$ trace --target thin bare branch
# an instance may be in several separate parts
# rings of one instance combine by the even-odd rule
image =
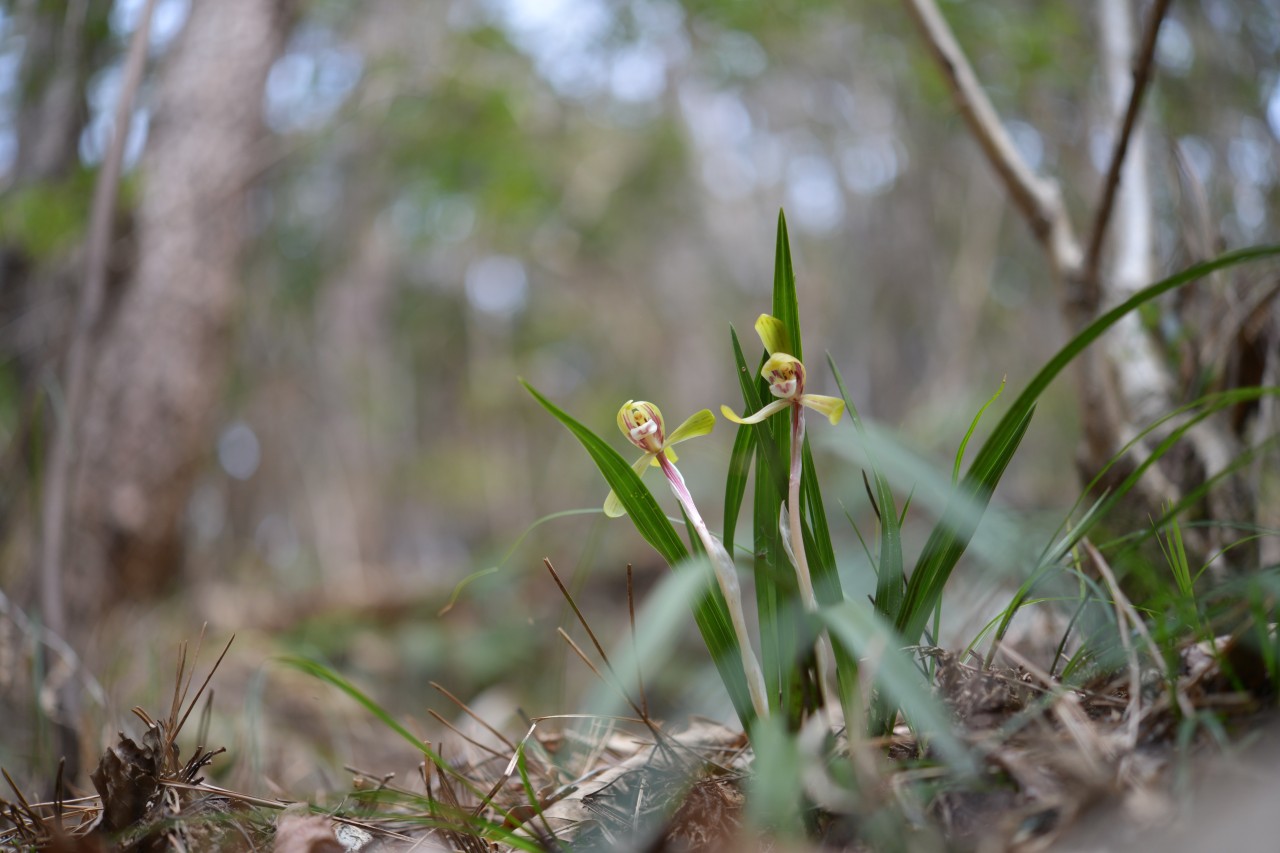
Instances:
[[[578,607],[572,595],[564,584],[548,558],[544,558],[544,565],[548,570],[561,593],[573,611],[605,665],[612,671],[611,665],[606,653],[587,620]]]
[[[663,735],[648,715],[646,709],[642,709],[629,695],[623,680],[617,675],[601,644],[567,588],[559,576],[549,558],[544,558],[544,563],[560,591],[577,617],[599,655],[610,678],[606,678],[589,660],[581,649],[562,628],[557,628],[558,632],[595,675],[615,689],[636,713],[659,741],[663,741]]]
[[[181,718],[173,728],[170,738],[176,737],[186,722],[189,716],[220,666],[235,639],[234,633],[230,638],[219,656],[215,661]]]
[[[465,713],[511,750],[515,750],[515,744],[505,736],[501,732],[478,715],[465,703],[447,689],[435,681],[429,681],[430,686],[446,697]]]
[[[88,390],[90,337],[101,311],[105,295],[115,209],[135,97],[145,69],[151,18],[157,0],[147,0],[132,38],[124,66],[114,118],[113,133],[97,177],[88,226],[84,283],[78,298],[77,310],[67,349],[61,410],[57,416],[42,488],[39,566],[39,598],[43,622],[54,635],[66,637],[68,621],[63,578],[64,543],[66,538],[67,506],[75,460],[75,434]],[[70,776],[78,774],[79,739],[77,726],[81,697],[76,681],[70,678],[57,688],[58,750],[71,761]]]
[[[506,755],[491,747],[469,736],[439,713],[433,709],[428,709],[427,712],[433,718],[463,740],[478,749],[489,753],[493,756],[501,759],[505,759]]]
[[[1099,273],[1102,248],[1121,181],[1121,173],[1145,95],[1150,83],[1158,32],[1173,0],[1156,0],[1150,11],[1133,71],[1133,84],[1119,131],[1114,143],[1103,186],[1103,193],[1098,205],[1090,234],[1083,267],[1084,298],[1096,307],[1100,298]]]
[[[1056,183],[1036,175],[1022,158],[977,78],[967,58],[934,0],[905,0],[905,4],[943,75],[956,106],[987,159],[1004,185],[1014,204],[1044,247],[1059,276],[1070,277],[1079,269],[1080,248],[1071,226]]]
[[[67,619],[62,580],[62,564],[67,502],[74,461],[74,433],[87,389],[91,332],[99,317],[105,296],[114,214],[135,97],[145,69],[151,19],[157,0],[147,0],[130,43],[116,105],[112,138],[98,174],[90,215],[86,252],[84,285],[80,293],[66,361],[64,406],[57,423],[43,488],[40,570],[40,598],[44,621],[54,633],[65,636]]]
[[[1164,665],[1164,659],[1146,624],[1123,591],[1105,558],[1087,538],[1083,545],[1110,592],[1116,612],[1117,624],[1121,643],[1129,659],[1130,671],[1130,705],[1126,712],[1129,725],[1129,749],[1133,749],[1138,742],[1139,728],[1144,715],[1140,710],[1141,687],[1141,668],[1130,635],[1131,631],[1136,632],[1145,645],[1154,666]]]

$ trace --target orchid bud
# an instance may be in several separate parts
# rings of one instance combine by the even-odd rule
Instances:
[[[628,401],[620,408],[617,419],[619,428],[635,446],[647,453],[658,453],[663,450],[666,438],[662,416],[658,408],[651,403],[644,401]]]
[[[798,359],[783,353],[776,353],[767,360],[762,368],[761,375],[769,384],[770,392],[776,397],[786,400],[797,400],[804,394],[805,382],[805,370],[803,365]]]

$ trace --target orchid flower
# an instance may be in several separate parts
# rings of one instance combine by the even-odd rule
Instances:
[[[740,417],[726,406],[721,406],[721,412],[727,419],[740,424],[756,424],[789,406],[793,407],[793,422],[799,415],[801,407],[809,407],[822,414],[834,425],[840,421],[846,404],[839,398],[805,392],[806,374],[804,366],[799,360],[785,351],[790,347],[786,330],[780,320],[763,313],[755,324],[755,328],[770,356],[761,370],[761,376],[769,382],[769,390],[777,399],[747,417]]]
[[[620,408],[617,419],[619,428],[633,445],[645,452],[631,467],[638,475],[642,475],[649,467],[663,467],[658,457],[663,454],[672,463],[679,461],[673,446],[689,439],[709,434],[714,428],[715,416],[710,410],[704,409],[689,417],[667,437],[663,418],[659,409],[650,402],[629,400]],[[604,513],[610,517],[621,517],[625,512],[615,493],[611,490],[604,504]]]
[[[806,372],[801,361],[786,352],[790,347],[789,337],[783,323],[772,315],[762,314],[754,326],[769,355],[760,373],[769,384],[769,390],[776,399],[747,417],[740,417],[726,406],[720,407],[724,417],[738,424],[757,424],[774,414],[789,408],[791,413],[790,469],[785,512],[788,523],[784,526],[780,518],[784,546],[796,569],[798,583],[805,607],[812,612],[818,609],[806,556],[800,516],[800,488],[802,468],[802,449],[805,433],[804,407],[810,408],[822,414],[835,426],[844,414],[845,405],[842,399],[805,392]],[[830,695],[826,685],[826,674],[830,653],[827,641],[820,636],[817,647],[819,678],[824,697]]]
[[[645,453],[632,466],[639,476],[649,467],[661,468],[710,559],[719,586],[728,607],[730,617],[741,651],[744,671],[753,706],[758,718],[767,719],[769,715],[765,683],[760,665],[756,657],[747,631],[740,587],[733,560],[721,543],[712,536],[696,507],[684,479],[674,464],[677,458],[672,446],[684,440],[711,433],[716,419],[710,410],[704,409],[694,414],[667,436],[661,411],[652,402],[628,400],[619,410],[617,421],[620,429],[631,443]],[[605,514],[616,518],[625,512],[616,494],[611,490],[604,504]]]

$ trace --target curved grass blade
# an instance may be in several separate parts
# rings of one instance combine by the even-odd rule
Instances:
[[[953,486],[959,483],[961,469],[966,448],[978,426],[983,415],[986,411],[1002,394],[1007,382],[1007,378],[1002,380],[996,392],[979,408],[959,446],[955,459],[952,477]]]
[[[625,459],[589,429],[557,407],[524,380],[519,380],[529,393],[579,440],[611,487],[638,531],[673,568],[684,562],[689,552],[647,488]],[[694,612],[699,629],[744,727],[748,728],[754,716],[741,663],[741,656],[725,602],[718,589],[712,586],[695,605]]]
[[[745,494],[750,470],[756,447],[755,435],[752,430],[739,426],[730,456],[726,481],[726,486],[722,540],[728,553],[733,554],[737,521]]]
[[[853,423],[866,451],[875,485],[875,504],[879,509],[880,522],[879,555],[876,592],[874,602],[876,611],[891,621],[896,619],[903,600],[905,583],[904,564],[901,537],[901,522],[889,482],[879,467],[864,423],[857,414],[841,374],[833,359],[828,353],[828,363],[847,408],[853,415]]]
[[[912,572],[901,607],[896,616],[896,624],[908,645],[918,642],[931,613],[952,571],[967,547],[979,523],[976,510],[986,509],[996,486],[1016,451],[1030,423],[1035,410],[1033,405],[1025,411],[1021,420],[1013,424],[1012,429],[991,438],[978,458],[960,485],[942,518],[934,528]]]
[[[570,516],[593,514],[604,514],[600,508],[566,510],[548,514],[530,523],[520,534],[495,564],[467,575],[454,588],[446,604],[436,614],[441,617],[455,606],[464,588],[482,577],[498,572],[514,553],[527,536],[536,528],[547,522]]]
[[[1114,558],[1117,563],[1126,555],[1153,536],[1156,529],[1166,524],[1192,506],[1199,504],[1212,489],[1253,461],[1260,454],[1270,452],[1280,443],[1280,435],[1275,435],[1243,451],[1234,458],[1231,463],[1185,494],[1165,512],[1153,522],[1153,527],[1143,530],[1097,545],[1098,549],[1105,554],[1117,547],[1122,546]]]
[[[277,659],[282,663],[329,684],[347,695],[432,762],[478,797],[483,798],[485,794],[466,777],[453,769],[424,741],[411,732],[380,705],[348,680],[329,667],[317,661],[299,656],[285,656]]]

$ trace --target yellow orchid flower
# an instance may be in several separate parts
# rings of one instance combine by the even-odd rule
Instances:
[[[631,443],[645,453],[631,467],[641,476],[648,467],[662,467],[659,457],[664,456],[672,463],[679,461],[673,446],[689,439],[712,433],[715,421],[714,414],[706,408],[689,417],[668,436],[665,432],[664,420],[658,407],[649,402],[628,400],[619,410],[617,418],[619,428]],[[621,517],[625,511],[616,494],[611,490],[604,504],[604,513],[610,517]]]
[[[845,407],[843,399],[805,392],[806,372],[803,364],[784,350],[790,346],[784,325],[776,318],[763,313],[756,323],[755,328],[770,356],[761,370],[761,375],[769,384],[769,390],[777,399],[750,416],[741,417],[726,406],[721,406],[722,415],[733,422],[741,424],[755,424],[790,406],[811,408],[825,416],[834,425],[840,421]]]

